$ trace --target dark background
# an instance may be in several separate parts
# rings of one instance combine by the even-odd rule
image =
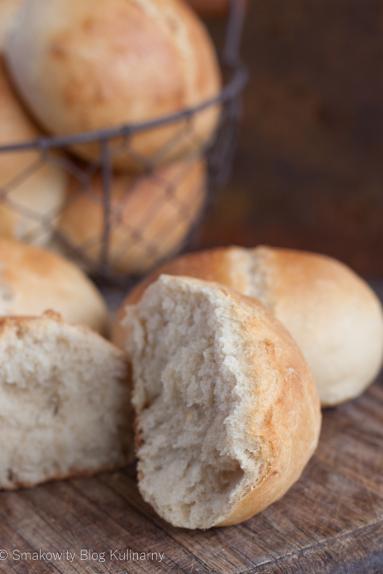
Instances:
[[[231,243],[252,246],[260,243],[316,250],[342,259],[364,275],[372,278],[383,277],[383,0],[250,0],[246,22],[243,57],[250,71],[250,83],[246,92],[238,153],[233,176],[229,186],[218,195],[201,231],[202,243],[207,246],[223,245]]]

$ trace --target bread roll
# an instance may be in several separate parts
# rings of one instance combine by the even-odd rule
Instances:
[[[0,376],[0,489],[11,489],[32,486],[45,481],[94,473],[125,466],[131,445],[130,426],[130,394],[127,379],[127,366],[121,352],[97,334],[85,328],[66,324],[53,314],[49,313],[39,318],[8,317],[0,320],[0,358],[2,366]]]
[[[64,200],[67,179],[63,169],[54,164],[44,162],[38,152],[34,151],[26,152],[19,151],[10,153],[0,152],[0,237],[21,239],[29,243],[44,244],[48,242],[52,235],[55,225],[56,218]],[[39,132],[33,124],[22,107],[10,84],[3,62],[0,57],[0,145],[19,143],[39,138]]]
[[[131,292],[127,299],[128,304],[137,302],[147,286],[162,273],[173,275],[186,275],[219,282],[250,296],[254,296],[271,309],[277,318],[286,326],[300,346],[310,366],[317,384],[323,406],[333,406],[360,395],[376,376],[382,363],[383,343],[383,321],[381,304],[367,284],[345,265],[328,257],[311,253],[265,247],[253,249],[243,249],[234,247],[198,253],[182,257],[166,265]],[[114,340],[121,345],[125,336],[121,321],[116,322]]]
[[[154,266],[157,262],[178,250],[191,228],[202,207],[205,197],[205,167],[201,160],[189,160],[176,163],[160,169],[149,176],[143,176],[136,179],[126,175],[115,176],[112,182],[110,223],[111,227],[109,261],[112,271],[123,274],[131,274],[142,273]],[[99,264],[102,253],[105,209],[103,203],[102,180],[98,176],[86,191],[78,189],[78,182],[74,184],[68,195],[67,203],[60,218],[59,229],[67,243],[83,252],[91,267]]]
[[[160,516],[175,526],[198,529],[235,524],[248,519],[280,498],[299,477],[317,445],[321,420],[318,396],[311,374],[297,346],[284,328],[257,302],[216,284],[185,278],[163,276],[145,292],[138,305],[127,308],[125,323],[130,335],[127,341],[127,350],[133,366],[133,404],[136,411],[138,439],[138,468],[139,488],[145,500],[151,504]]]
[[[94,286],[81,271],[72,263],[57,255],[45,250],[14,241],[0,239],[0,316],[9,315],[39,315],[46,310],[50,309],[59,312],[67,322],[85,325],[101,333],[105,332],[107,325],[107,311],[104,301]]]
[[[211,42],[204,28],[192,11],[179,0],[61,0],[26,0],[8,42],[7,53],[8,63],[17,87],[32,112],[45,128],[53,134],[69,134],[152,120],[198,104],[215,96],[220,88],[219,69]],[[201,147],[209,140],[217,124],[219,112],[215,106],[196,116],[165,127],[140,133],[125,146],[122,140],[113,141],[113,166],[122,169],[139,169],[149,160],[160,163],[180,156],[187,150]],[[100,147],[98,143],[76,147],[77,152],[86,159],[99,160]]]
[[[0,0],[0,52],[2,52],[4,48],[7,37],[10,31],[16,14],[21,5],[22,0]]]

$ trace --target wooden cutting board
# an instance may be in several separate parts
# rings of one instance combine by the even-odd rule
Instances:
[[[95,478],[53,483],[30,490],[0,494],[0,547],[8,553],[8,559],[0,561],[0,572],[24,574],[67,573],[87,574],[106,573],[119,574],[145,572],[266,574],[273,573],[332,573],[381,574],[383,570],[383,377],[364,396],[353,402],[326,412],[319,447],[302,478],[285,497],[262,514],[239,526],[205,532],[191,532],[173,528],[162,521],[143,502],[137,490],[133,465],[124,472],[103,475]],[[42,556],[39,562],[34,555],[22,556],[21,552],[72,552],[76,557],[64,556],[52,561],[49,555]],[[159,554],[150,556],[121,555],[109,560],[109,552],[116,550]],[[95,552],[91,558],[85,551]],[[0,552],[0,558],[4,558],[5,552]]]

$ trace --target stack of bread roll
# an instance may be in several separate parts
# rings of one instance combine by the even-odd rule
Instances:
[[[0,460],[0,489],[11,489],[123,467],[130,461],[135,442],[140,492],[162,518],[179,527],[202,529],[241,523],[276,502],[298,480],[318,444],[321,422],[320,406],[334,406],[359,395],[371,383],[381,366],[383,350],[383,319],[381,305],[369,286],[343,264],[322,255],[267,248],[228,248],[185,256],[160,268],[129,294],[114,323],[112,342],[107,341],[109,315],[101,295],[78,267],[44,248],[14,241],[20,234],[39,244],[49,241],[50,231],[26,220],[28,211],[55,218],[60,233],[74,246],[85,248],[87,258],[95,263],[102,255],[100,241],[104,228],[100,177],[91,178],[83,190],[72,180],[64,198],[65,176],[56,155],[15,186],[18,171],[28,173],[40,161],[35,151],[0,157],[2,194],[20,209],[12,213],[0,205]],[[55,135],[115,126],[125,122],[149,120],[161,114],[174,112],[214,95],[220,87],[217,66],[206,32],[182,0],[25,0],[12,24],[5,52],[13,80],[29,110],[44,128]],[[178,247],[203,203],[204,167],[196,148],[205,144],[215,127],[219,111],[213,108],[187,125],[198,137],[192,142],[176,138],[176,126],[136,134],[125,148],[121,140],[111,145],[111,163],[114,169],[109,207],[111,220],[109,253],[114,270],[140,274]],[[38,137],[39,131],[17,99],[2,66],[0,80],[1,140]],[[97,161],[99,151],[90,143],[71,150],[85,161]],[[151,163],[151,173],[139,174],[145,163]],[[7,3],[3,3],[4,14],[13,14]]]
[[[131,461],[135,442],[140,492],[162,518],[177,526],[196,530],[236,524],[257,514],[282,497],[299,478],[318,444],[321,422],[320,404],[333,406],[359,395],[377,375],[383,355],[383,317],[380,303],[369,287],[346,266],[320,255],[261,247],[256,249],[230,248],[187,255],[162,267],[129,294],[114,322],[112,344],[99,335],[107,333],[107,313],[104,301],[84,274],[72,263],[41,248],[3,239],[0,243],[0,356],[0,489],[12,489],[121,467]]]
[[[104,338],[108,330],[108,312],[103,298],[84,273],[71,262],[42,248],[7,239],[0,240],[0,489],[10,489],[32,486],[44,481],[92,473],[124,466],[130,460],[132,447],[132,431],[128,366],[124,354]]]
[[[0,236],[25,240],[30,243],[47,244],[51,238],[58,214],[64,203],[67,180],[65,173],[53,160],[52,163],[44,162],[36,150],[26,152],[16,152],[0,153]],[[16,144],[38,138],[40,132],[23,107],[11,84],[5,64],[3,54],[5,43],[10,31],[11,25],[21,4],[20,0],[3,0],[0,4],[0,145]]]
[[[94,286],[75,265],[46,250],[15,241],[20,238],[31,243],[43,244],[50,241],[60,211],[64,203],[68,183],[66,174],[57,161],[44,162],[36,151],[0,153],[0,352],[1,358],[0,381],[0,488],[8,489],[32,486],[44,481],[124,466],[129,459],[131,446],[130,395],[127,380],[127,365],[123,354],[103,338],[108,329],[108,313],[103,299]],[[1,0],[0,9],[0,144],[5,145],[36,139],[41,133],[23,107],[12,86],[3,59],[3,47],[10,23],[20,5],[20,0]]]
[[[37,138],[40,133],[22,107],[19,98],[32,118],[47,133],[54,136],[66,136],[155,121],[160,118],[182,112],[217,96],[221,85],[218,62],[208,33],[192,9],[182,0],[100,0],[96,3],[90,0],[24,0],[8,0],[2,7],[4,55],[13,88],[4,69],[0,95],[6,102],[0,113],[10,119],[2,130],[0,144]],[[71,146],[68,150],[77,160],[86,180],[71,177],[64,197],[65,178],[53,159],[5,196],[0,208],[0,235],[46,244],[53,234],[73,252],[80,252],[89,267],[97,268],[105,254],[105,228],[109,227],[108,260],[111,270],[124,274],[141,273],[180,248],[204,203],[206,188],[206,169],[203,151],[209,144],[219,121],[220,109],[216,104],[194,115],[187,115],[176,121],[108,140],[108,156],[113,172],[110,188],[111,215],[105,205],[105,191],[103,179],[95,166],[101,162],[101,139]],[[12,187],[12,178],[39,158],[36,152],[15,153],[13,158],[2,154],[4,166],[1,185]]]

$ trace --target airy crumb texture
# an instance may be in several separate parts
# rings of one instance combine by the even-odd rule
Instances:
[[[174,525],[189,528],[205,528],[239,522],[251,516],[281,496],[299,476],[317,443],[320,423],[319,403],[310,374],[297,348],[282,327],[272,319],[260,305],[217,285],[191,279],[163,276],[149,288],[138,306],[128,308],[125,325],[129,332],[128,352],[132,360],[134,385],[133,403],[137,413],[139,486],[143,496],[161,516]]]
[[[87,329],[66,324],[53,314],[48,313],[39,318],[7,318],[0,321],[0,488],[7,489],[30,486],[49,480],[91,473],[123,466],[127,462],[131,441],[130,427],[131,423],[127,365],[121,353],[98,335]]]

